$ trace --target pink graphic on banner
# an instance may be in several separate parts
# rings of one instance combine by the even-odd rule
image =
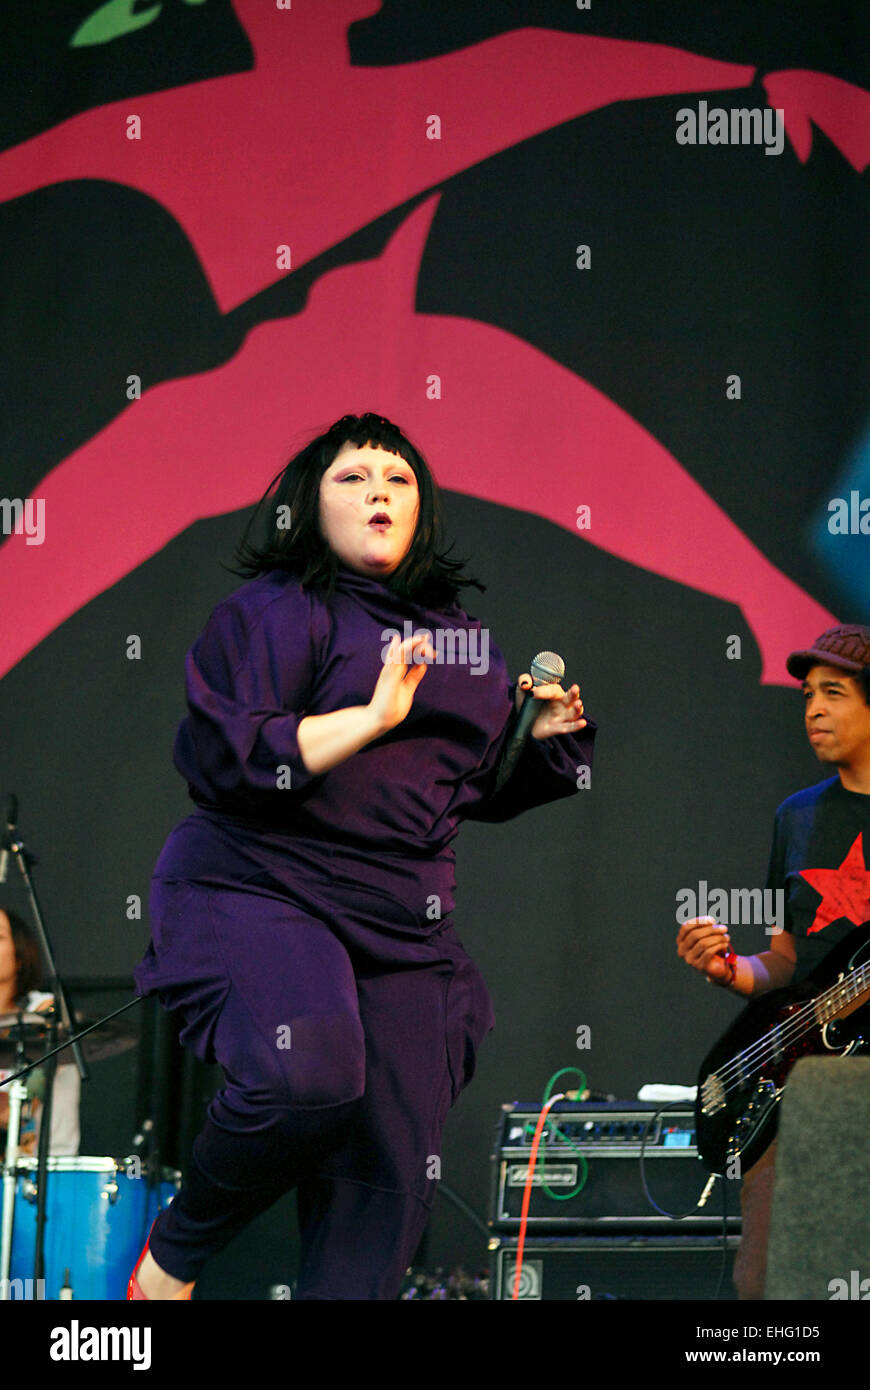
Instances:
[[[806,163],[812,151],[812,124],[823,131],[859,174],[870,164],[870,93],[842,79],[812,71],[794,70],[767,74],[763,81],[771,106],[783,110],[785,129],[799,159]]]
[[[223,313],[275,281],[277,247],[289,244],[294,270],[418,193],[530,137],[611,103],[676,93],[743,87],[753,79],[753,67],[715,61],[666,46],[589,37],[531,28],[511,32],[443,57],[379,68],[350,66],[347,25],[377,13],[380,6],[368,0],[309,1],[285,11],[266,0],[236,0],[235,8],[255,51],[255,70],[113,102],[82,114],[0,155],[0,201],[64,179],[103,179],[133,186],[159,202],[180,223],[196,251]],[[141,118],[141,139],[127,139],[129,116]],[[434,115],[440,119],[440,139],[427,138],[427,121]]]
[[[46,532],[42,546],[27,546],[24,536],[12,536],[0,551],[0,585],[5,593],[28,593],[28,605],[0,631],[0,676],[74,612],[152,556],[198,519],[235,510],[255,501],[292,451],[343,413],[373,410],[395,419],[424,450],[442,487],[540,516],[625,560],[740,607],[762,652],[764,683],[785,683],[784,656],[837,620],[771,564],[660,443],[609,398],[543,353],[503,330],[467,319],[414,313],[415,289],[421,256],[438,199],[433,196],[405,220],[378,259],[336,269],[314,284],[304,314],[258,326],[232,361],[217,370],[157,386],[49,474],[38,491],[45,500]],[[590,507],[590,529],[577,530],[578,507]],[[426,384],[440,377],[441,399],[430,399]],[[304,438],[295,434],[303,420],[310,430]]]

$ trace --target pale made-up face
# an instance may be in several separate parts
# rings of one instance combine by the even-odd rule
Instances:
[[[807,735],[819,761],[842,768],[859,770],[870,765],[870,708],[857,681],[840,668],[820,664],[810,668],[803,683]]]
[[[359,573],[376,578],[388,575],[398,567],[411,546],[419,512],[419,489],[413,469],[400,455],[369,445],[359,447],[347,442],[321,478],[319,501],[319,523],[324,538],[343,563]]]

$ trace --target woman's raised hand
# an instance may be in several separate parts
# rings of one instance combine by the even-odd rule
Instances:
[[[530,673],[524,673],[518,680],[515,695],[517,710],[521,708],[524,697],[537,699],[543,703],[531,729],[532,738],[541,739],[560,734],[573,733],[585,726],[587,722],[583,715],[583,703],[579,696],[579,688],[575,683],[566,694],[559,683],[550,683],[534,686]]]
[[[369,703],[369,709],[385,732],[403,721],[411,708],[416,690],[428,669],[423,657],[434,660],[435,654],[429,634],[423,632],[401,641],[397,635],[392,638],[386,659]],[[415,652],[421,659],[414,664]]]

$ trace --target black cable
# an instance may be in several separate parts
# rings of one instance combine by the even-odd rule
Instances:
[[[685,1212],[677,1214],[668,1211],[660,1207],[653,1199],[649,1191],[645,1174],[644,1161],[645,1149],[648,1135],[651,1127],[665,1110],[677,1108],[685,1109],[687,1101],[673,1101],[664,1104],[655,1111],[648,1121],[641,1143],[641,1151],[639,1156],[641,1181],[646,1198],[650,1205],[661,1214],[673,1220],[682,1220],[694,1214],[698,1209],[704,1189],[693,1207]],[[714,1179],[717,1175],[710,1174]]]
[[[720,1301],[722,1293],[727,1265],[728,1250],[727,1239],[728,1235],[727,1218],[727,1181],[722,1177],[722,1256],[720,1266],[719,1279],[713,1301]]]
[[[446,1184],[439,1180],[438,1191],[444,1193],[469,1219],[485,1236],[489,1240],[491,1233],[490,1229],[464,1200]]]
[[[52,1050],[45,1053],[33,1062],[5,1080],[5,1085],[24,1076],[47,1060],[88,1034],[98,1028],[136,1004],[144,1002],[145,996],[136,996],[127,1003],[108,1015],[71,1036]]]

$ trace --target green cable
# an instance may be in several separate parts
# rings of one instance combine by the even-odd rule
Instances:
[[[588,1163],[583,1153],[577,1149],[572,1140],[560,1130],[549,1116],[547,1122],[552,1125],[553,1133],[573,1150],[582,1165],[582,1177],[576,1189],[569,1193],[555,1193],[545,1183],[541,1183],[541,1190],[554,1200],[570,1200],[582,1191],[588,1179]],[[555,1083],[560,1076],[573,1071],[580,1079],[580,1084],[577,1089],[581,1092],[586,1089],[586,1075],[580,1070],[573,1067],[565,1067],[556,1072],[547,1083],[542,1103],[545,1107],[554,1088]],[[535,1126],[527,1124],[525,1129],[534,1134]]]
[[[555,1083],[560,1076],[569,1072],[574,1072],[581,1080],[581,1084],[577,1089],[581,1091],[586,1089],[586,1075],[580,1070],[573,1067],[566,1067],[557,1071],[550,1079],[546,1087],[542,1104],[545,1106],[549,1099]]]

